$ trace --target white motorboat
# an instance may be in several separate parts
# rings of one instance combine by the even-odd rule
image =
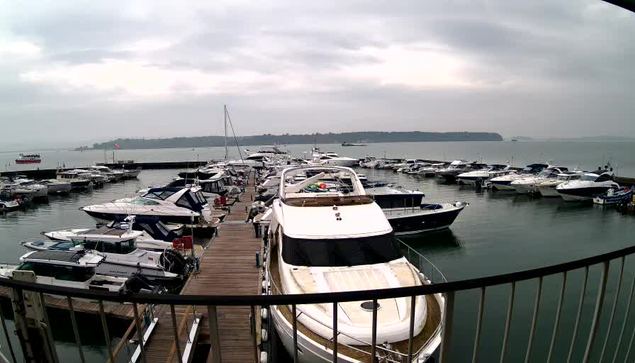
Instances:
[[[96,165],[88,168],[90,171],[99,173],[105,176],[109,181],[114,182],[119,181],[125,178],[125,174],[123,171],[117,170],[113,170],[110,168],[106,166],[102,165]]]
[[[536,185],[539,193],[544,197],[560,197],[559,193],[557,192],[556,187],[560,184],[569,181],[576,180],[581,178],[583,174],[582,172],[575,172],[573,173],[568,173],[558,174],[555,179],[551,178],[537,182]]]
[[[119,199],[109,203],[88,206],[81,209],[92,217],[98,222],[108,222],[117,219],[124,219],[127,215],[146,216],[155,216],[165,223],[190,224],[209,224],[212,220],[212,209],[203,195],[199,187],[188,187],[186,188],[151,188],[144,195],[130,198]]]
[[[528,177],[535,175],[539,173],[543,170],[549,166],[546,164],[537,163],[533,164],[529,164],[518,173],[517,174],[513,173],[506,175],[500,176],[490,179],[490,183],[493,189],[500,190],[516,190],[511,184],[513,181]]]
[[[568,172],[568,168],[560,166],[549,166],[536,175],[529,176],[515,180],[509,185],[514,188],[518,194],[529,194],[538,192],[537,186],[541,183],[546,180],[552,180],[557,179],[558,175]]]
[[[458,175],[472,171],[481,170],[486,168],[486,165],[477,163],[476,162],[470,163],[464,160],[455,160],[446,168],[441,169],[436,172],[436,177],[445,181],[446,182],[455,182],[458,176]]]
[[[479,183],[483,184],[490,180],[489,179],[508,174],[515,172],[510,166],[501,164],[489,164],[486,168],[482,169],[459,174],[457,178],[458,183],[464,185],[474,185]]]
[[[113,234],[118,235],[135,230],[141,232],[141,236],[136,237],[137,248],[153,251],[162,251],[172,248],[174,240],[181,237],[184,229],[184,225],[164,225],[158,218],[152,217],[134,216],[130,216],[121,221],[114,221],[104,226],[97,228],[79,228],[67,229],[45,232],[41,233],[52,241],[59,241],[70,242],[72,237],[76,235],[87,234],[99,234],[106,235]]]
[[[16,278],[19,273],[33,273],[37,283],[41,284],[82,289],[99,290],[114,292],[122,292],[129,278],[100,275],[95,272],[104,259],[104,256],[92,253],[87,253],[83,251],[33,251],[21,256],[21,265],[0,265],[0,278]]]
[[[414,159],[410,158],[412,159],[406,159],[399,163],[393,163],[391,166],[392,169],[398,172],[400,172],[407,169],[411,167],[412,165],[425,163],[425,161],[421,159]]]
[[[599,195],[606,193],[610,189],[619,189],[620,187],[618,183],[614,182],[612,173],[604,171],[596,171],[594,172],[584,174],[580,179],[566,182],[558,185],[555,189],[565,201],[588,201]]]
[[[19,199],[15,199],[7,198],[0,196],[0,214],[2,214],[20,209],[23,205]]]
[[[306,172],[301,168],[286,169],[282,174],[279,199],[273,200],[270,225],[265,265],[267,270],[265,285],[269,294],[289,294],[322,293],[415,286],[429,283],[425,276],[403,257],[391,226],[380,207],[367,196],[361,183],[351,168],[332,167],[327,170],[320,168],[318,173],[298,183],[286,184],[293,181],[295,174]],[[400,356],[398,361],[404,361],[408,348],[410,325],[410,298],[380,299],[376,306],[371,302],[348,302],[337,304],[338,362],[357,362],[369,360],[372,337],[372,311],[377,307],[377,356],[385,355],[388,344]],[[331,305],[306,304],[297,306],[297,340],[301,362],[322,362],[331,360],[332,352],[329,342],[333,335],[333,319]],[[417,297],[414,317],[413,362],[425,362],[441,344],[441,331],[438,324],[443,320],[444,300],[440,294]],[[271,306],[270,315],[282,343],[290,353],[293,349],[292,313],[288,306]],[[330,189],[319,187],[320,192],[310,186],[343,172],[352,174],[352,188]]]
[[[84,171],[79,171],[75,169],[74,170],[58,171],[57,174],[57,179],[70,182],[72,190],[76,190],[89,189],[94,186],[90,172]]]
[[[388,208],[382,209],[391,225],[396,235],[405,235],[416,234],[444,229],[449,227],[468,204],[460,202],[448,203],[433,204],[425,203],[413,208]]]
[[[446,163],[434,163],[427,167],[421,168],[419,171],[419,175],[423,175],[425,177],[435,177],[437,172],[442,169],[446,167]]]
[[[26,195],[29,199],[46,198],[48,195],[48,187],[35,181],[31,179],[22,178],[18,178],[13,181],[13,185],[15,186],[15,190],[14,195]]]
[[[141,237],[143,233],[139,231],[123,230],[103,227],[66,236],[71,241],[25,241],[21,243],[26,249],[40,251],[79,250],[83,249],[93,251],[106,256],[95,272],[105,275],[123,277],[129,277],[137,273],[143,275],[155,283],[166,284],[177,282],[189,273],[191,264],[179,254],[167,248],[164,252],[149,251],[137,248],[137,238]]]
[[[54,194],[67,194],[72,190],[72,186],[71,182],[65,180],[57,179],[45,179],[38,182],[43,185],[47,186],[49,195]]]
[[[358,159],[351,158],[349,157],[341,156],[333,152],[327,152],[322,154],[319,158],[315,160],[317,164],[329,166],[339,166],[350,167],[358,165]]]

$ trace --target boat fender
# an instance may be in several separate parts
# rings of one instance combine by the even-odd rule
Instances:
[[[263,292],[266,291],[267,287],[267,285],[266,281],[262,281],[261,286],[262,286],[262,290]]]
[[[267,340],[268,342],[268,334],[267,330],[263,329],[261,329],[261,337],[262,341],[266,342]]]
[[[266,351],[262,351],[260,355],[260,363],[268,363],[268,355]]]
[[[268,310],[264,308],[262,308],[260,314],[261,312],[261,319],[264,321],[266,321],[268,317]]]

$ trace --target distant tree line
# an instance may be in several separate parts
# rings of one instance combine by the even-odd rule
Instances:
[[[365,132],[331,133],[321,134],[321,133],[294,135],[289,134],[277,135],[268,134],[238,137],[238,143],[242,146],[284,144],[330,144],[348,142],[381,143],[394,142],[438,142],[461,141],[502,141],[503,137],[499,133],[477,132],[416,132]],[[122,149],[152,149],[157,148],[212,147],[224,146],[224,136],[205,136],[201,137],[184,137],[153,139],[136,139],[122,138],[102,143],[94,143],[92,149],[113,149],[116,143]],[[227,140],[232,145],[236,143],[232,140]]]

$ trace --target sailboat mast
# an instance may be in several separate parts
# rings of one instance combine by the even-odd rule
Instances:
[[[229,160],[228,159],[227,137],[227,108],[225,104],[224,107],[224,132],[225,140],[224,139],[225,146],[225,161]]]

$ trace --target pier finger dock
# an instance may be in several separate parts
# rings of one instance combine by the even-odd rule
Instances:
[[[181,295],[240,295],[251,296],[260,294],[259,268],[255,266],[255,254],[261,247],[261,240],[256,238],[252,224],[246,222],[246,209],[252,202],[254,194],[254,179],[251,175],[245,192],[232,207],[232,211],[218,229],[218,236],[213,238],[204,251],[200,263],[200,273],[193,275],[181,291]],[[176,324],[173,324],[170,306],[157,307],[158,322],[145,348],[147,362],[179,362],[178,353],[183,357],[188,346],[193,349],[197,342],[202,345],[211,345],[211,340],[218,337],[209,337],[209,311],[190,306],[186,307],[175,307]],[[220,353],[223,362],[249,362],[254,360],[258,353],[254,351],[254,334],[250,322],[251,307],[242,306],[218,306],[216,310],[218,332],[220,339],[220,352],[214,352],[210,349],[208,361],[212,361],[213,354]],[[259,309],[255,309],[255,321],[259,322]],[[182,362],[192,358],[192,354],[188,354]],[[178,348],[174,335],[178,335]],[[195,325],[198,318],[200,324]]]

